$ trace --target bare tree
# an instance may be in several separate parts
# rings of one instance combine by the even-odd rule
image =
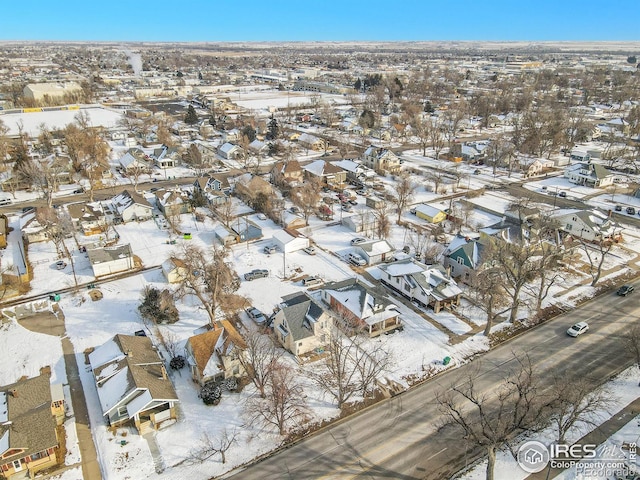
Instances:
[[[600,425],[601,421],[608,417],[607,410],[615,405],[615,397],[602,386],[597,385],[585,378],[577,378],[569,381],[563,376],[556,376],[551,387],[551,394],[553,398],[550,420],[556,431],[557,437],[557,442],[561,444],[565,443],[566,435],[573,429],[581,424],[595,428]]]
[[[230,434],[225,427],[216,441],[212,440],[206,432],[202,434],[199,444],[195,448],[190,450],[185,462],[188,465],[203,463],[217,454],[220,454],[222,463],[226,464],[226,453],[237,440],[238,432],[234,429]]]
[[[226,198],[223,202],[214,204],[210,204],[210,208],[213,214],[220,219],[225,226],[229,227],[231,223],[236,217],[236,211],[235,204],[231,200],[231,198]]]
[[[244,335],[245,343],[246,347],[242,355],[238,357],[246,373],[258,390],[261,397],[266,399],[266,388],[270,380],[274,369],[283,353],[281,349],[277,347],[276,343],[272,337],[254,328],[250,328]]]
[[[385,239],[389,236],[392,224],[389,215],[389,211],[388,206],[386,200],[377,205],[374,209],[372,213],[375,219],[375,229],[374,234],[378,237],[376,238]]]
[[[609,225],[609,221],[606,226],[610,227],[610,231],[606,233],[606,238],[604,238],[605,232],[603,231],[597,236],[600,237],[593,242],[589,242],[581,236],[577,238],[582,250],[586,255],[589,266],[589,273],[592,279],[590,286],[594,287],[598,282],[602,274],[602,270],[606,259],[611,252],[617,240],[621,233],[622,229],[619,225],[613,224]]]
[[[395,204],[398,213],[397,218],[397,223],[399,224],[401,219],[401,215],[413,198],[417,186],[412,180],[408,172],[404,171],[399,174],[397,178],[397,182],[395,191],[393,195],[393,203]]]
[[[217,310],[226,295],[230,295],[240,287],[237,275],[230,264],[225,261],[226,252],[223,248],[212,247],[210,251],[206,251],[199,247],[189,244],[183,244],[180,250],[174,254],[173,258],[180,260],[184,265],[184,274],[179,284],[176,294],[182,296],[190,294],[196,296],[202,304],[209,317],[210,325],[215,326]]]
[[[350,337],[343,334],[335,327],[331,333],[327,347],[328,354],[319,371],[311,373],[310,377],[324,392],[334,399],[340,408],[354,396],[359,393],[363,396],[373,392],[376,379],[382,375],[389,368],[392,361],[391,355],[380,346],[371,347],[365,344],[363,336],[357,334]]]
[[[36,218],[46,231],[48,236],[54,244],[59,256],[68,260],[71,267],[75,286],[77,289],[78,283],[74,260],[66,242],[66,238],[74,238],[75,230],[71,219],[68,214],[62,211],[59,212],[52,208],[40,208],[36,214]]]
[[[476,306],[486,313],[487,319],[484,334],[487,337],[490,333],[495,321],[503,314],[507,312],[511,309],[508,293],[505,288],[501,273],[496,269],[490,267],[484,268],[474,273],[470,283],[472,287],[471,294]]]
[[[434,193],[441,193],[441,186],[444,182],[448,175],[446,171],[433,168],[435,169],[431,169],[425,173],[425,177],[434,184]]]
[[[308,225],[309,219],[312,213],[316,211],[320,199],[321,185],[320,181],[316,179],[311,179],[304,183],[302,186],[294,188],[291,193],[292,200],[301,210],[305,220],[305,224]]]
[[[509,443],[517,434],[527,431],[534,431],[543,426],[551,408],[541,392],[539,380],[528,357],[514,355],[516,362],[515,368],[506,373],[500,385],[485,394],[476,383],[476,376],[472,373],[462,382],[458,381],[438,393],[436,398],[441,412],[445,416],[444,424],[457,426],[478,446],[486,449],[488,460],[486,474],[487,480],[494,480],[496,457],[497,452],[504,447],[510,447]]]
[[[627,352],[632,355],[638,369],[640,369],[640,325],[635,324],[629,329],[627,331],[624,336],[624,347]],[[639,385],[640,387],[640,380]]]
[[[272,367],[272,373],[269,379],[265,398],[255,397],[249,400],[247,404],[247,413],[252,421],[258,421],[265,425],[271,425],[277,427],[280,435],[285,435],[295,425],[305,420],[308,414],[308,410],[303,389],[297,378],[299,372],[280,362],[276,362]]]

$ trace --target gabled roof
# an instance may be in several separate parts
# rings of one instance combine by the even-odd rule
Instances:
[[[334,282],[325,284],[324,292],[332,297],[360,319],[366,321],[368,318],[376,316],[380,312],[395,308],[395,305],[390,302],[385,298],[359,282],[354,278],[338,282]]]
[[[67,205],[67,210],[72,219],[82,222],[88,222],[97,221],[104,217],[103,211],[88,203],[76,203]]]
[[[216,371],[221,361],[217,356],[222,356],[230,354],[233,348],[246,349],[246,344],[243,338],[231,323],[226,320],[224,320],[212,330],[191,337],[187,340],[191,347],[196,365],[203,375],[207,375]]]
[[[88,355],[96,382],[99,398],[104,416],[118,406],[125,405],[146,390],[154,400],[165,400],[178,401],[173,385],[166,375],[163,363],[153,345],[150,338],[142,336],[131,336],[118,334]]]
[[[25,379],[12,384],[0,387],[0,456],[8,450],[15,449],[25,449],[19,453],[2,459],[3,464],[59,445],[56,435],[56,421],[52,414],[51,407],[52,398],[51,393],[50,374],[44,373],[36,377]]]
[[[145,208],[152,209],[151,204],[141,195],[139,193],[127,190],[124,190],[122,193],[114,197],[112,201],[113,205],[118,212],[121,213],[125,210],[133,205],[137,205],[141,206]]]
[[[282,313],[293,340],[296,341],[313,336],[313,324],[321,319],[324,315],[328,316],[323,307],[312,298],[303,292],[284,297],[281,305]]]

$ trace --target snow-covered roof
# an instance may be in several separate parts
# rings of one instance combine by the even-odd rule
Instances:
[[[416,211],[416,213],[420,212],[422,214],[432,218],[441,213],[443,211],[439,209],[430,205],[422,204],[420,204],[415,207]]]

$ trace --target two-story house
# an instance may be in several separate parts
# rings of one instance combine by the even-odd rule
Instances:
[[[360,282],[355,278],[342,281],[327,283],[321,291],[322,300],[336,312],[336,322],[341,322],[344,327],[367,332],[371,338],[386,332],[402,328],[402,324],[397,306],[389,301],[386,297]]]
[[[62,425],[65,417],[64,397],[61,384],[50,384],[50,372],[44,368],[39,376],[20,380],[12,384],[0,387],[0,476],[8,478],[26,474],[28,478],[34,478],[36,472],[56,466],[58,462],[57,455],[60,443],[66,440],[58,437],[57,426]]]
[[[425,265],[412,258],[408,258],[391,263],[378,266],[383,272],[380,281],[384,284],[405,297],[424,306],[431,306],[437,314],[442,308],[456,307],[459,303],[462,291],[448,273],[446,269],[439,265]]]
[[[377,172],[384,172],[395,173],[399,171],[400,167],[400,159],[395,153],[390,150],[384,148],[371,145],[365,151],[363,157],[363,164]]]
[[[322,305],[305,292],[299,292],[283,297],[274,319],[273,327],[275,335],[281,345],[287,350],[296,356],[300,356],[322,347],[327,343],[333,322],[332,317]]]
[[[343,190],[346,186],[346,176],[347,172],[336,164],[322,160],[316,160],[304,166],[305,175],[309,178],[314,178],[319,179],[324,186],[336,190]]]
[[[614,184],[615,174],[611,172],[601,165],[589,162],[590,163],[580,163],[571,165],[566,168],[563,176],[573,183],[594,188],[603,188]]]
[[[186,355],[193,381],[201,385],[211,382],[216,382],[233,377],[240,377],[246,374],[240,357],[246,348],[246,342],[232,324],[226,320],[216,323],[213,330],[190,337],[187,341],[185,347]]]

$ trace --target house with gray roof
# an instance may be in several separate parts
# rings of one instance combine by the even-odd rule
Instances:
[[[51,385],[50,380],[50,369],[44,368],[39,376],[20,380],[15,383],[0,387],[0,474],[7,478],[25,474],[29,478],[33,478],[36,472],[58,465],[57,454],[61,442],[65,438],[59,439],[56,427],[64,422],[65,413],[64,406],[64,397],[61,385]]]
[[[179,400],[165,369],[164,364],[150,338],[143,336],[133,336],[118,334],[89,354],[89,359],[95,382],[102,413],[109,426],[132,425],[142,434],[174,423],[176,416],[176,404]]]
[[[472,272],[476,270],[480,265],[482,254],[484,247],[477,239],[458,235],[452,240],[443,253],[443,264],[445,268],[449,269],[451,276],[463,282],[469,282]]]
[[[326,345],[333,322],[333,318],[324,306],[306,292],[299,292],[283,297],[274,319],[274,333],[280,344],[294,355],[299,356],[319,349]]]
[[[565,237],[571,237],[582,240],[586,242],[620,241],[622,232],[621,226],[605,213],[595,209],[588,210],[572,209],[563,209],[553,212],[551,218],[557,222],[559,229]]]
[[[397,306],[388,300],[387,296],[364,284],[356,278],[352,278],[343,281],[327,283],[321,291],[321,300],[335,312],[335,316],[340,318],[342,325],[347,328],[367,332],[371,338],[386,332],[402,329],[402,324]]]
[[[385,285],[410,300],[425,306],[431,306],[437,314],[442,308],[455,308],[459,303],[462,291],[446,269],[440,265],[432,265],[428,266],[419,262],[412,258],[407,258],[391,263],[378,266],[383,271],[380,281]]]
[[[87,250],[89,261],[96,277],[113,274],[130,270],[134,268],[134,262],[133,255],[130,244]]]
[[[573,183],[594,188],[603,188],[614,184],[615,173],[609,171],[603,166],[599,164],[588,162],[590,163],[583,163],[573,164],[567,167],[564,172],[564,177]]]

